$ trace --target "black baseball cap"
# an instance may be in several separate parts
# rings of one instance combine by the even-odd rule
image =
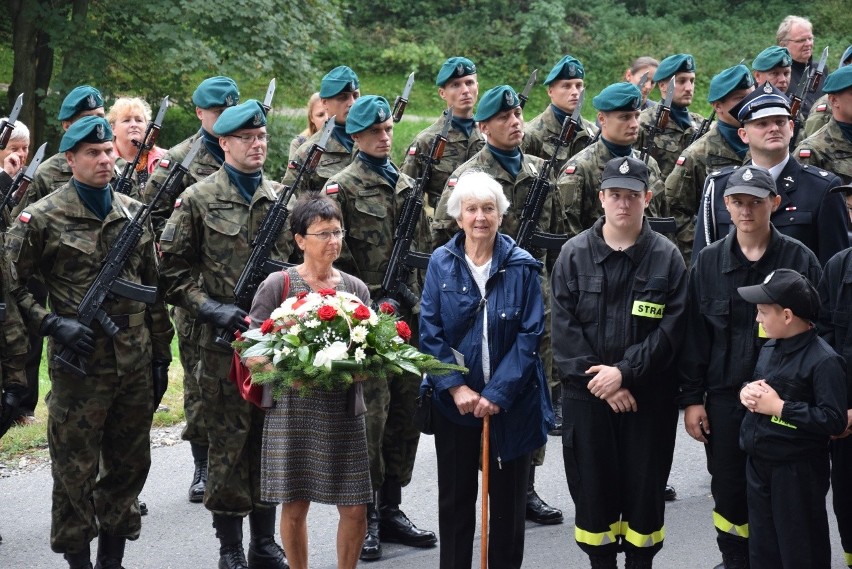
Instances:
[[[762,284],[750,286],[740,287],[737,290],[741,297],[748,302],[756,304],[777,304],[792,311],[794,315],[806,320],[815,320],[819,317],[820,301],[819,294],[807,278],[795,270],[787,269],[777,269],[768,275]]]

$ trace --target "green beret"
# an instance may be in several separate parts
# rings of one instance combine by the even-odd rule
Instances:
[[[451,79],[464,77],[470,75],[477,74],[476,65],[470,60],[464,57],[451,57],[444,62],[436,77],[436,85],[441,88]]]
[[[74,116],[83,111],[92,110],[103,107],[104,103],[103,99],[99,91],[94,87],[87,85],[83,85],[75,88],[66,96],[62,103],[58,116],[59,121],[71,120]]]
[[[384,97],[373,95],[366,95],[358,98],[350,109],[346,121],[346,133],[351,135],[359,133],[378,123],[383,123],[391,118],[391,110],[388,102]]]
[[[693,56],[689,54],[675,54],[667,57],[661,61],[653,76],[653,82],[664,81],[679,72],[695,72],[696,68]]]
[[[358,90],[360,82],[357,76],[353,70],[346,66],[338,66],[326,74],[322,79],[319,94],[321,98],[331,98],[343,92],[354,92]]]
[[[778,46],[770,46],[759,53],[752,63],[752,69],[756,71],[768,71],[776,67],[790,67],[792,64],[792,58],[787,48]]]
[[[231,107],[237,105],[240,100],[240,96],[238,88],[236,84],[231,78],[223,76],[215,76],[204,80],[198,86],[194,92],[191,99],[196,106],[203,109],[207,109],[215,107]]]
[[[711,79],[708,96],[708,102],[712,103],[722,99],[735,90],[747,89],[753,86],[755,82],[751,73],[745,65],[741,64],[724,70]]]
[[[97,144],[113,140],[113,133],[108,121],[105,118],[97,116],[86,116],[73,123],[64,134],[61,140],[59,148],[59,152],[63,152],[72,150],[81,142]]]
[[[852,44],[845,49],[842,55],[839,63],[839,67],[851,64],[852,62]]]
[[[584,66],[579,60],[567,54],[553,67],[543,83],[544,85],[548,85],[552,82],[558,79],[584,79]]]
[[[501,85],[488,90],[481,98],[474,116],[474,120],[478,122],[486,121],[498,113],[520,106],[520,100],[515,90],[510,85]]]
[[[641,92],[633,83],[627,82],[620,82],[608,86],[601,91],[598,95],[593,98],[593,106],[599,111],[605,112],[625,110],[630,111],[639,110],[642,100]]]
[[[847,65],[836,70],[827,76],[823,88],[823,93],[838,93],[852,87],[852,65]]]
[[[223,111],[214,124],[213,129],[214,133],[219,136],[225,136],[235,132],[241,129],[247,129],[258,128],[266,125],[267,123],[265,110],[259,101],[250,98],[243,103],[235,106],[229,107]]]

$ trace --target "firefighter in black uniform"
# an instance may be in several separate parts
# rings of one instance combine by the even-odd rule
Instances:
[[[684,421],[687,432],[696,440],[705,444],[714,505],[713,520],[716,528],[718,545],[727,569],[743,569],[748,567],[748,537],[749,533],[745,473],[745,455],[738,446],[739,427],[745,412],[738,399],[738,392],[743,383],[751,380],[760,347],[765,341],[765,335],[755,321],[755,307],[747,303],[736,294],[737,287],[759,283],[776,268],[793,268],[816,282],[820,278],[821,268],[816,256],[801,243],[782,234],[771,225],[769,216],[778,208],[782,198],[775,194],[775,181],[767,170],[753,166],[743,166],[731,175],[724,193],[725,212],[735,227],[724,239],[714,242],[695,256],[689,279],[689,305],[685,340],[678,368],[680,377],[679,403],[685,408]]]
[[[833,173],[811,166],[801,165],[789,153],[789,143],[793,130],[788,99],[779,91],[766,82],[747,96],[730,111],[742,124],[738,134],[749,146],[751,161],[746,163],[762,167],[770,171],[781,201],[771,218],[773,225],[782,233],[800,241],[814,252],[823,265],[835,254],[848,247],[847,218],[842,197],[828,190],[841,184],[841,180]],[[693,252],[693,263],[701,249],[714,241],[724,238],[731,228],[731,217],[726,210],[723,197],[728,180],[735,168],[729,168],[709,175],[706,181],[697,219]]]
[[[665,537],[663,491],[671,461],[674,436],[677,414],[668,412],[674,406],[673,357],[679,350],[683,335],[687,285],[684,259],[672,243],[652,230],[642,215],[650,200],[648,168],[641,160],[631,157],[616,157],[604,166],[599,197],[605,216],[563,246],[552,273],[552,322],[554,362],[563,386],[563,455],[569,489],[576,507],[575,540],[596,569],[615,569],[617,550],[625,551],[628,568],[649,568]]]

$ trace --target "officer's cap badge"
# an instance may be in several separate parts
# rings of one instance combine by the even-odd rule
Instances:
[[[97,103],[95,98],[93,94],[91,94],[87,96],[86,100],[87,108],[89,109],[93,109],[97,108]]]
[[[750,181],[753,177],[753,175],[750,169],[746,169],[745,173],[743,174],[742,179],[745,181]]]
[[[456,67],[456,75],[461,76],[463,76],[464,72],[464,66],[462,63],[458,63]]]
[[[512,106],[514,103],[514,96],[511,92],[507,90],[504,94],[505,103],[509,106]]]
[[[628,160],[624,160],[622,164],[619,167],[619,172],[626,175],[630,171],[629,164]]]
[[[228,94],[225,98],[225,106],[229,107],[234,105],[235,103],[232,95]]]
[[[95,128],[97,140],[104,140],[105,136],[105,133],[104,128],[102,124],[97,124]]]
[[[380,122],[384,122],[386,119],[385,113],[384,109],[380,108],[379,108],[377,112],[377,115]]]
[[[260,114],[261,113],[255,113],[252,122],[253,126],[260,126],[262,123],[262,118]]]
[[[576,66],[573,64],[569,64],[568,69],[569,76],[574,76],[576,73]]]

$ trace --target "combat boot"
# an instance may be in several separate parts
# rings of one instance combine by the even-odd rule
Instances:
[[[591,569],[617,569],[617,553],[614,552],[610,554],[598,555],[589,555],[590,565]]]
[[[274,536],[275,530],[276,510],[274,505],[268,508],[253,510],[249,515],[249,519],[251,536],[247,559],[249,569],[288,569],[289,565],[286,560],[284,551],[275,541]]]
[[[536,466],[531,465],[529,475],[527,492],[526,511],[525,516],[527,520],[543,525],[548,525],[559,524],[563,522],[563,515],[561,510],[552,507],[545,503],[537,494],[534,487],[535,473]]]
[[[243,548],[243,518],[236,516],[228,516],[217,514],[213,514],[213,525],[216,530],[216,536],[220,542],[220,557],[218,565],[218,569],[248,569],[248,565],[246,559]]]
[[[379,560],[382,555],[382,549],[380,539],[379,527],[380,525],[378,507],[379,496],[377,492],[373,492],[373,502],[367,504],[367,530],[360,555],[360,559],[366,561]]]
[[[68,563],[70,569],[92,569],[90,547],[87,543],[83,551],[76,553],[65,553],[64,558]]]
[[[379,526],[381,538],[384,542],[397,543],[413,547],[433,547],[437,542],[437,538],[434,532],[417,528],[403,512],[399,507],[401,500],[401,485],[396,482],[386,480],[382,487],[379,508]]]
[[[750,565],[748,555],[737,552],[726,553],[722,553],[723,563],[720,565],[725,569],[749,569]]]
[[[98,539],[98,547],[96,559],[96,563],[94,569],[123,569],[121,563],[123,558],[126,542],[126,538],[109,535],[101,532]]]
[[[193,503],[198,503],[202,502],[205,494],[208,472],[208,447],[199,445],[195,443],[191,443],[191,449],[194,461],[194,475],[188,493],[188,500]]]

